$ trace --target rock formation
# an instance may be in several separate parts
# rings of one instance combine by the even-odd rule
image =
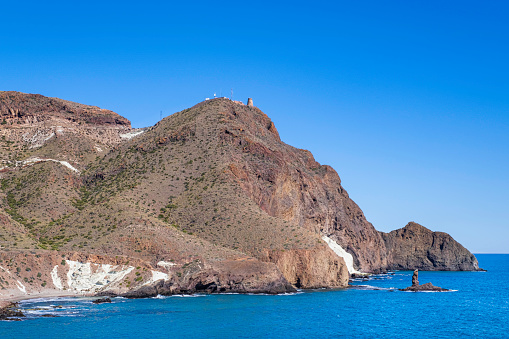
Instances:
[[[92,301],[92,303],[97,304],[106,303],[110,303],[112,302],[110,298],[106,297],[104,298],[100,298]]]
[[[400,291],[425,292],[441,292],[448,291],[450,290],[446,289],[432,285],[432,283],[428,283],[421,285],[419,284],[418,277],[418,271],[417,269],[413,271],[412,281],[412,285],[404,289],[400,289]]]
[[[479,270],[478,262],[474,255],[457,242],[448,234],[441,232],[433,232],[426,228],[414,222],[410,222],[403,228],[387,233],[381,232],[383,238],[387,249],[387,268],[390,270],[404,270],[415,268],[422,270],[456,270],[460,271],[471,270]]]
[[[17,321],[22,320],[19,318],[24,318],[25,316],[22,312],[22,311],[18,309],[18,304],[16,303],[6,303],[6,305],[0,306],[0,322],[1,320],[8,321]]]
[[[350,273],[383,271],[389,269],[414,269],[472,270],[477,268],[476,258],[445,233],[432,232],[412,222],[404,228],[387,234],[379,232],[366,219],[362,211],[349,197],[334,168],[317,163],[310,152],[290,146],[281,141],[274,123],[258,108],[221,98],[206,101],[165,118],[152,127],[140,130],[131,130],[129,121],[110,111],[53,98],[14,92],[0,92],[0,113],[5,121],[0,128],[0,296],[70,293],[80,295],[122,295],[136,297],[198,292],[281,293],[301,288],[346,287]]]
[[[412,286],[417,286],[419,285],[418,276],[418,270],[416,270],[418,269],[414,270],[412,278]]]

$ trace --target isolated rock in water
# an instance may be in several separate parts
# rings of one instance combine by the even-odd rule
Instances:
[[[449,289],[446,289],[432,285],[432,283],[425,283],[427,284],[411,286],[404,289],[400,289],[400,291],[426,292],[427,291],[440,292],[449,291]]]
[[[419,285],[418,276],[418,270],[416,270],[418,269],[414,270],[412,278],[412,286],[417,286]]]
[[[400,289],[400,291],[411,291],[415,292],[424,291],[433,291],[437,292],[448,291],[450,290],[446,289],[432,285],[431,283],[427,283],[422,285],[419,285],[418,276],[418,271],[417,269],[413,271],[412,282],[412,286],[408,287],[404,289]]]
[[[414,222],[410,222],[403,228],[386,233],[380,232],[385,243],[387,251],[387,270],[408,270],[412,269],[429,270],[462,271],[476,271],[480,270],[477,260],[473,254],[452,238],[449,234],[441,232],[434,232]]]
[[[111,303],[112,302],[110,298],[106,297],[107,298],[101,298],[93,301],[94,304],[109,303]]]

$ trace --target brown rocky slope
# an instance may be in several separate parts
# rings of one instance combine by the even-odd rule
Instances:
[[[89,263],[94,277],[101,276],[108,281],[102,274],[111,265],[120,265],[117,258],[123,258],[123,271],[129,270],[129,262],[137,262],[134,275],[120,285],[120,281],[98,292],[82,287],[77,293],[128,293],[134,296],[202,291],[275,292],[290,291],[294,288],[341,287],[348,285],[348,271],[379,272],[388,269],[413,269],[414,261],[405,261],[399,253],[409,249],[409,240],[388,241],[388,236],[375,230],[341,185],[341,179],[331,167],[317,163],[310,152],[292,147],[282,142],[272,121],[256,107],[250,107],[222,98],[203,102],[166,118],[151,128],[134,132],[127,121],[113,112],[54,99],[11,92],[0,92],[3,112],[14,114],[1,125],[3,167],[0,171],[0,221],[4,226],[0,236],[1,251],[10,264],[25,255],[31,267],[6,267],[0,274],[10,285],[9,293],[36,293],[42,283],[28,273],[37,270],[46,281],[46,288],[61,291],[58,287],[75,286],[76,281],[64,281],[71,269]],[[476,259],[457,252],[440,252],[458,244],[451,239],[447,247],[431,246],[437,269],[477,269]],[[61,255],[68,264],[54,268],[54,255]],[[22,119],[24,112],[38,119]],[[419,258],[429,255],[423,252],[414,255]],[[77,274],[75,280],[86,279]]]

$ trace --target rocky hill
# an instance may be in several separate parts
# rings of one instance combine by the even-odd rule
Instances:
[[[1,294],[46,293],[87,293],[122,294],[135,296],[199,291],[282,292],[299,288],[342,287],[347,285],[349,273],[421,268],[413,265],[433,254],[434,262],[427,269],[477,270],[476,258],[449,237],[445,247],[424,239],[380,233],[367,221],[359,207],[350,199],[337,174],[331,167],[317,163],[309,151],[297,149],[282,142],[272,121],[259,109],[223,98],[206,101],[170,116],[149,129],[131,130],[129,121],[110,111],[42,96],[12,92],[0,92],[0,111],[4,119],[0,128],[1,147],[0,236],[0,284],[6,291]],[[412,251],[416,240],[423,251]],[[441,234],[430,233],[432,238],[445,239]]]
[[[420,270],[451,270],[455,271],[474,270],[479,269],[477,260],[474,255],[457,242],[447,233],[439,232],[433,232],[426,228],[414,222],[410,222],[404,228],[392,231],[389,233],[381,233],[386,245],[388,256],[388,261],[387,268],[393,270],[398,270],[407,269],[413,267]]]

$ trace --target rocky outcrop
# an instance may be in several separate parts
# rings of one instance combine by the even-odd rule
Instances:
[[[128,297],[145,297],[176,294],[233,292],[238,293],[282,293],[295,291],[294,287],[285,279],[275,264],[262,262],[254,258],[247,257],[227,260],[213,261],[194,260],[184,264],[176,264],[160,261],[155,268],[148,262],[133,257],[96,255],[78,252],[60,253],[49,251],[18,251],[14,252],[0,252],[1,265],[0,270],[0,299],[21,298],[54,295],[74,295],[87,296],[102,295],[109,296],[120,295]],[[97,299],[94,303],[107,302],[107,299]]]
[[[123,125],[130,128],[130,122],[125,118],[112,111],[93,106],[85,105],[56,98],[45,97],[39,94],[29,94],[11,91],[0,92],[0,119],[8,124],[11,122],[28,124],[35,123],[57,118],[62,118],[71,122],[92,124],[97,125]]]
[[[416,286],[419,285],[418,276],[418,270],[416,270],[418,269],[414,270],[412,278],[412,286]]]
[[[383,238],[387,249],[387,269],[394,270],[406,270],[416,268],[420,270],[431,270],[464,271],[479,270],[478,262],[474,255],[457,242],[447,233],[439,232],[434,232],[414,222],[410,222],[403,228],[387,233],[381,232]]]
[[[404,289],[400,289],[400,291],[413,292],[442,292],[451,291],[448,289],[443,288],[436,286],[435,286],[431,283],[425,283],[427,284],[419,285],[413,285]]]
[[[294,287],[285,279],[273,264],[261,262],[253,258],[242,258],[235,260],[229,260],[201,265],[197,263],[187,266],[183,273],[179,276],[174,274],[168,280],[159,280],[153,284],[142,286],[141,288],[122,294],[122,296],[131,298],[150,297],[161,295],[187,294],[198,293],[262,293],[275,294],[295,291]]]
[[[274,250],[266,252],[267,261],[274,262],[291,284],[298,288],[309,288],[336,287],[347,287],[349,276],[347,268],[343,258],[334,255],[330,249],[323,245],[321,245],[312,250],[294,249],[296,250]]]
[[[1,306],[0,309],[0,320],[9,321],[18,321],[25,316],[22,312],[22,311],[18,309],[18,304],[16,303],[6,303],[6,305]]]
[[[400,291],[424,292],[443,292],[448,291],[450,290],[446,289],[432,285],[432,283],[428,283],[421,285],[419,284],[418,277],[418,271],[417,269],[413,271],[412,281],[412,285],[404,289],[400,289]]]
[[[104,298],[100,298],[92,301],[92,303],[97,304],[107,303],[111,303],[112,302],[110,298],[106,297]]]
[[[220,102],[226,126],[225,132],[220,136],[224,145],[228,145],[233,155],[228,169],[232,178],[259,207],[269,215],[299,226],[315,233],[332,239],[353,256],[354,268],[366,272],[377,272],[386,265],[386,254],[384,241],[371,223],[367,221],[361,209],[352,201],[343,187],[339,176],[332,167],[317,163],[310,151],[294,148],[280,141],[279,135],[272,121],[262,112],[256,108],[249,109],[242,105],[237,105],[224,100]]]
[[[413,225],[387,234],[378,232],[343,188],[339,175],[330,166],[318,164],[309,151],[295,148],[282,142],[274,123],[259,109],[221,98],[206,101],[165,118],[152,127],[134,131],[126,120],[110,111],[47,97],[13,92],[0,92],[0,187],[0,246],[5,246],[0,253],[0,297],[38,295],[46,292],[77,295],[122,295],[136,297],[183,293],[277,293],[293,291],[299,288],[345,287],[350,273],[379,272],[388,269],[475,269],[477,262],[473,256],[446,234],[433,232]]]

